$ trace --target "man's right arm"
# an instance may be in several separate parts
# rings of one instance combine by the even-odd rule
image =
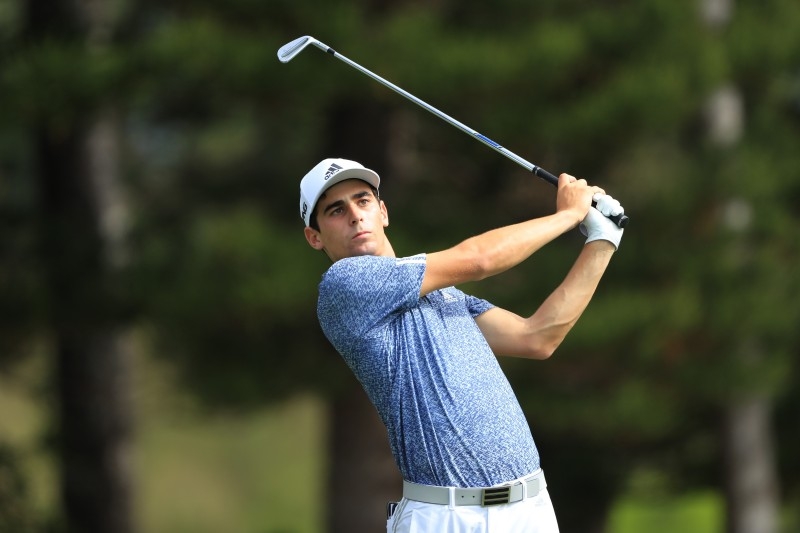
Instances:
[[[449,249],[427,255],[427,265],[420,292],[421,296],[438,289],[467,282],[480,280],[500,273],[522,262],[546,244],[567,231],[576,227],[587,214],[594,194],[603,192],[601,188],[588,186],[584,180],[578,180],[566,174],[562,174],[559,179],[556,213],[551,215],[496,229],[468,239]]]

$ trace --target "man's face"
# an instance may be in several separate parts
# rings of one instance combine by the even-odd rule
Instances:
[[[394,255],[383,230],[388,226],[388,214],[384,203],[376,198],[368,184],[358,179],[349,179],[330,187],[317,203],[316,209],[319,232],[309,227],[305,228],[306,239],[313,248],[325,251],[333,262],[343,258],[364,255]]]

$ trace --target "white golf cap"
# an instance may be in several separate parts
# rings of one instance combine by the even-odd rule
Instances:
[[[330,187],[342,181],[349,179],[359,179],[365,181],[376,189],[379,189],[380,179],[377,173],[354,161],[338,158],[329,158],[323,160],[304,176],[300,184],[300,215],[306,226],[310,226],[310,218],[321,195]]]

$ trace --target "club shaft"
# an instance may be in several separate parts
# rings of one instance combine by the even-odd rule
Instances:
[[[325,44],[315,40],[314,45],[381,84],[397,93],[493,149],[554,186],[558,186],[558,178],[553,174],[530,162],[447,114],[364,67],[344,56]],[[629,219],[625,214],[608,217],[620,227],[625,227]]]

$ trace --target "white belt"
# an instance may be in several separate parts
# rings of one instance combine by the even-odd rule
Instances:
[[[409,481],[403,481],[403,497],[411,500],[433,504],[465,506],[474,505],[487,506],[518,502],[525,498],[534,497],[547,486],[543,473],[540,469],[538,472],[515,482],[500,486],[480,488],[458,488],[417,484]],[[451,503],[451,491],[455,493]]]

